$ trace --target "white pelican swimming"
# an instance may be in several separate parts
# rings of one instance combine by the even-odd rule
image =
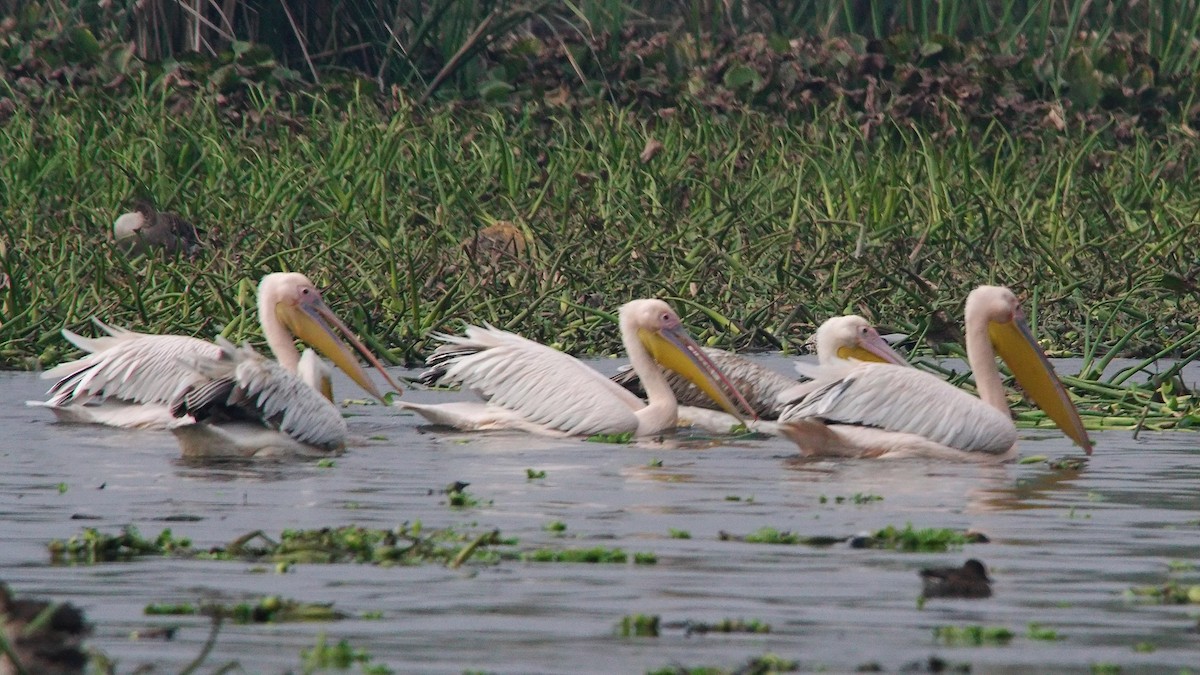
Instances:
[[[817,388],[782,412],[779,421],[782,433],[797,443],[804,452],[816,455],[871,457],[899,457],[914,456],[1001,461],[1015,457],[1017,435],[995,359],[997,352],[1007,363],[1024,390],[1068,436],[1090,454],[1092,447],[1075,407],[1044,354],[1033,340],[1015,295],[1007,288],[981,285],[967,297],[965,322],[967,355],[981,399],[975,397],[926,372],[887,364],[863,363],[831,368],[816,381]]]
[[[851,360],[884,362],[907,365],[906,361],[889,346],[870,323],[860,316],[848,315],[827,319],[814,334],[819,366],[797,363],[797,370],[805,381],[819,376],[820,367]],[[775,420],[784,405],[793,401],[807,391],[806,382],[800,382],[764,367],[741,355],[716,348],[704,347],[704,353],[745,397],[754,413],[762,420]],[[707,416],[690,408],[716,409],[717,403],[689,381],[668,371],[667,379],[681,407],[689,409],[680,414],[690,420],[703,416],[706,421],[701,424],[706,428],[728,429],[736,420],[722,416]],[[644,393],[637,373],[628,368],[613,376],[612,380],[640,396]]]
[[[330,373],[313,351],[307,349],[301,360],[302,366],[298,373],[292,373],[245,345],[238,347],[219,336],[216,343],[222,354],[216,358],[197,356],[184,360],[201,379],[188,384],[176,393],[170,404],[170,411],[176,417],[193,419],[193,423],[177,426],[172,429],[180,444],[183,458],[208,460],[265,458],[318,457],[340,454],[345,448],[348,431],[346,421],[331,400]]]
[[[64,329],[63,336],[89,355],[45,371],[41,377],[57,379],[47,401],[28,403],[50,408],[61,421],[133,428],[171,428],[194,421],[190,417],[176,418],[169,409],[176,393],[190,385],[209,379],[194,369],[192,362],[197,359],[220,359],[224,352],[219,345],[188,336],[143,334],[95,322],[109,334],[98,338],[86,338]],[[295,373],[301,358],[294,344],[294,335],[321,351],[371,395],[383,399],[354,356],[333,331],[332,323],[383,375],[390,385],[400,391],[381,365],[325,304],[318,289],[300,273],[276,273],[265,276],[258,287],[258,314],[263,333],[282,370]]]
[[[527,339],[490,327],[468,327],[465,336],[440,336],[446,342],[427,361],[438,370],[440,384],[459,384],[478,393],[487,402],[458,402],[426,405],[400,401],[395,405],[415,411],[434,423],[469,430],[509,428],[551,435],[588,435],[632,432],[639,436],[659,433],[677,426],[677,403],[664,374],[664,367],[686,376],[733,415],[739,414],[717,381],[724,383],[743,406],[750,406],[685,331],[677,314],[662,300],[645,299],[628,302],[618,311],[622,342],[647,391],[646,402],[573,357]]]

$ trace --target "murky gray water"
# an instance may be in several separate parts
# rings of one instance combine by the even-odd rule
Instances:
[[[207,618],[145,617],[147,603],[250,600],[266,594],[327,603],[356,616],[379,611],[383,619],[278,625],[225,625],[203,673],[234,659],[250,674],[294,671],[322,631],[364,650],[398,672],[458,673],[470,669],[509,673],[638,672],[671,665],[732,667],[768,651],[799,661],[804,670],[847,671],[873,661],[891,672],[936,655],[979,672],[1087,671],[1093,663],[1118,664],[1124,672],[1175,672],[1200,665],[1199,605],[1155,605],[1128,601],[1124,589],[1172,580],[1200,584],[1200,570],[1168,571],[1172,560],[1200,564],[1200,434],[1093,433],[1097,453],[1082,471],[1055,471],[1043,464],[988,467],[907,461],[795,461],[795,447],[780,438],[713,446],[698,441],[626,447],[504,433],[466,434],[430,430],[416,418],[376,406],[350,407],[352,431],[387,438],[350,449],[331,469],[310,464],[211,470],[182,465],[171,434],[56,425],[47,412],[22,406],[24,399],[40,398],[47,383],[25,373],[0,373],[0,505],[4,545],[0,547],[0,575],[17,593],[76,603],[97,627],[88,644],[119,660],[122,673],[148,662],[174,673],[197,654],[209,631]],[[514,561],[454,570],[438,566],[379,568],[362,565],[297,565],[290,574],[252,573],[253,564],[154,558],[93,566],[51,567],[45,544],[93,526],[110,533],[129,523],[151,536],[166,526],[204,547],[222,544],[245,532],[358,524],[383,528],[418,519],[428,527],[498,528],[523,548],[603,545],[656,553],[658,565],[537,564]],[[918,527],[975,528],[993,542],[938,555],[718,541],[718,531],[744,535],[764,526],[810,535],[842,536],[908,522]],[[994,578],[994,597],[983,600],[934,599],[917,609],[922,566],[959,564],[969,556],[983,559]],[[770,634],[692,635],[675,628],[656,638],[618,638],[614,628],[624,615],[659,614],[664,622],[756,619],[772,626]],[[934,626],[1006,626],[1017,635],[1008,646],[958,647],[935,642]],[[1056,432],[1026,432],[1021,452],[1059,457],[1083,454]],[[437,490],[456,480],[468,481],[481,507],[451,510]],[[132,630],[169,624],[183,627],[171,642],[130,640]],[[1026,636],[1030,621],[1055,629],[1062,639],[1042,642]],[[859,493],[880,495],[883,500],[863,505],[835,501]],[[542,528],[556,519],[568,524],[565,540]],[[415,401],[451,397],[443,393],[407,392]],[[528,481],[526,468],[546,470],[546,479]],[[690,531],[692,539],[670,539],[671,528]],[[339,395],[354,395],[347,380],[337,380]],[[180,515],[199,516],[198,522],[165,522]]]

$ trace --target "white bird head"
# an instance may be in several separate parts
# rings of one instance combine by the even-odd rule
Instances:
[[[857,315],[847,315],[828,319],[816,330],[815,339],[819,363],[825,364],[831,363],[836,359],[848,359],[892,363],[898,365],[908,365],[906,360],[892,349],[867,320]]]
[[[305,275],[298,273],[273,273],[264,276],[259,285],[258,298],[258,310],[261,317],[273,316],[291,333],[319,351],[371,395],[383,401],[382,396],[361,367],[355,356],[334,331],[334,327],[379,371],[396,392],[402,391],[375,357],[324,302],[318,289]]]
[[[623,335],[635,335],[654,361],[686,378],[703,391],[730,414],[742,419],[742,414],[733,403],[718,382],[723,385],[751,417],[757,419],[753,409],[729,379],[704,353],[700,346],[688,335],[675,311],[666,302],[656,299],[642,299],[628,302],[619,309],[619,317]]]
[[[996,352],[1008,366],[1018,383],[1029,396],[1056,424],[1068,436],[1090,455],[1092,451],[1092,445],[1077,411],[1064,386],[1030,331],[1016,295],[1009,288],[994,286],[979,286],[969,294],[965,308],[966,326],[986,319],[988,336]]]

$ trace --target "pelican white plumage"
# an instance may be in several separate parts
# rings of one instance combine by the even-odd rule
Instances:
[[[465,430],[512,429],[557,436],[607,434],[631,432],[640,436],[663,432],[676,426],[678,405],[665,378],[664,367],[686,376],[734,416],[739,414],[718,381],[744,406],[750,406],[685,331],[677,314],[662,300],[644,299],[627,302],[618,313],[623,344],[648,393],[646,402],[573,357],[514,334],[489,327],[468,327],[465,336],[440,336],[446,342],[432,354],[427,364],[435,367],[440,383],[459,384],[478,393],[487,402],[458,402],[426,405],[400,401],[395,405],[417,412],[432,422]]]
[[[216,343],[221,352],[218,358],[195,356],[184,360],[201,379],[188,384],[176,393],[170,405],[171,414],[179,418],[189,418],[195,421],[172,429],[179,442],[184,460],[207,460],[318,457],[340,454],[345,448],[348,430],[345,420],[330,399],[329,371],[311,349],[300,359],[304,367],[295,373],[285,370],[281,365],[262,356],[246,345],[238,347],[219,336]]]
[[[95,322],[109,335],[88,339],[64,329],[63,336],[89,355],[45,371],[41,377],[56,379],[47,401],[28,404],[50,408],[61,421],[131,428],[173,428],[193,421],[191,417],[176,418],[169,408],[177,392],[191,385],[200,384],[210,379],[192,366],[196,359],[220,359],[224,352],[219,345],[193,337],[139,333]],[[258,287],[258,317],[267,342],[282,371],[295,372],[301,359],[293,341],[297,336],[323,353],[370,394],[382,400],[381,395],[349,349],[332,330],[335,326],[379,371],[396,391],[401,391],[374,356],[360,343],[324,302],[319,291],[309,279],[300,273],[275,273],[264,276]]]
[[[924,371],[896,367],[890,364],[863,363],[831,368],[816,381],[816,388],[782,411],[779,420],[781,432],[808,454],[865,457],[926,457],[994,461],[1015,458],[1017,435],[995,358],[998,353],[1009,366],[1022,388],[1072,440],[1090,454],[1092,447],[1074,404],[1029,330],[1015,295],[1007,287],[979,286],[967,298],[965,323],[967,355],[981,399],[977,398]]]
[[[797,371],[804,381],[798,381],[769,369],[739,354],[715,348],[703,347],[705,354],[745,397],[754,413],[762,420],[775,420],[783,406],[806,393],[809,382],[820,374],[820,368],[850,360],[884,362],[907,365],[903,357],[894,351],[867,320],[857,314],[828,318],[814,334],[818,366],[797,363]],[[693,383],[669,371],[667,379],[681,407],[681,416],[698,423],[705,428],[726,429],[736,421],[723,415],[709,415],[693,408],[716,410],[717,404]],[[639,396],[645,395],[635,370],[625,369],[613,376],[612,380]]]

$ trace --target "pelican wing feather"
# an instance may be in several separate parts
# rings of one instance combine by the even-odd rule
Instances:
[[[529,422],[573,435],[585,435],[630,431],[639,425],[633,412],[645,406],[638,398],[573,357],[541,344],[490,326],[480,327],[470,326],[463,336],[440,335],[445,344],[438,348],[427,362],[438,372],[437,381],[442,384],[457,384],[474,391],[491,405],[512,411]]]
[[[780,416],[781,423],[817,418],[828,423],[856,425],[913,434],[949,447],[969,452],[1004,453],[1016,442],[1015,428],[1009,418],[981,400],[927,372],[891,364],[861,363],[839,371],[836,376],[816,383],[814,389],[798,400],[786,406]]]
[[[328,450],[334,450],[342,448],[348,432],[346,422],[337,409],[315,389],[273,361],[260,355],[247,345],[237,347],[223,338],[217,338],[217,346],[221,354],[216,358],[191,358],[186,364],[204,379],[180,390],[170,406],[174,416],[192,415],[198,423],[243,420],[260,422],[269,429],[277,430],[300,442]]]
[[[185,336],[143,334],[97,322],[109,335],[93,338],[86,338],[68,330],[63,331],[64,337],[81,349],[90,353],[82,358],[59,365],[43,373],[42,378],[58,380],[51,386],[46,406],[80,405],[94,399],[114,398],[139,404],[168,403],[181,385],[196,380],[196,375],[180,360],[184,358],[215,358],[222,352],[216,345],[199,339]]]

